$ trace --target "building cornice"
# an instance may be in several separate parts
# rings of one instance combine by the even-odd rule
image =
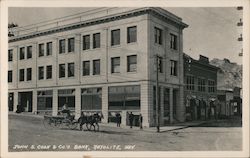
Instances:
[[[29,33],[28,34],[11,37],[9,39],[9,43],[28,39],[51,34],[67,31],[81,28],[94,25],[111,22],[114,21],[138,16],[142,15],[147,14],[154,16],[160,19],[178,27],[182,29],[189,26],[188,25],[182,22],[181,19],[166,11],[169,15],[163,13],[162,10],[164,9],[153,8],[149,7],[151,8],[146,8],[138,9],[130,11],[123,13],[112,15],[107,16],[89,20],[71,24],[63,26],[61,26],[45,30]]]

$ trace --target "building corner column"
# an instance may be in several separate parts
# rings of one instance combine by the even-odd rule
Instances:
[[[81,115],[81,88],[79,87],[78,86],[75,90],[75,119],[78,119]]]
[[[58,91],[59,90],[55,89],[53,91],[53,99],[52,112],[52,116],[57,116],[58,110]]]
[[[32,112],[33,114],[37,114],[37,90],[35,90],[37,89],[33,90],[32,101]]]
[[[140,90],[141,92],[140,96],[141,102],[141,113],[143,118],[143,122],[142,123],[143,127],[149,127],[150,125],[150,114],[149,116],[150,106],[149,108],[150,104],[149,99],[150,93],[150,89],[149,89],[150,87],[148,82],[144,83],[143,82],[140,86]]]
[[[13,112],[16,112],[18,103],[18,96],[19,98],[18,93],[16,90],[14,93],[14,100],[13,105],[14,103],[13,108]]]
[[[102,88],[102,113],[104,118],[103,118],[102,122],[104,123],[108,123],[108,86],[106,85],[105,84]]]
[[[173,88],[170,88],[169,95],[170,93],[170,124],[174,123],[173,122]]]

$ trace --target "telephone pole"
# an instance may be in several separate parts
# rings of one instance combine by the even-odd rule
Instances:
[[[156,122],[157,132],[160,132],[160,115],[159,100],[159,80],[158,82],[159,78],[158,80],[159,68],[159,61],[160,57],[158,55],[154,56],[156,57]]]

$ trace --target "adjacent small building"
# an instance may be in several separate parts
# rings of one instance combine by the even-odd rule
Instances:
[[[240,95],[241,91],[241,88],[237,87],[230,89],[218,90],[217,96],[218,94],[218,99],[219,109],[218,114],[220,118],[229,118],[232,116],[241,116],[242,114],[242,100]]]
[[[216,116],[218,109],[216,102],[217,100],[217,74],[218,68],[214,66],[209,64],[209,60],[207,57],[200,55],[199,61],[192,58],[186,54],[183,55],[184,61],[184,85],[185,83],[184,94],[185,101],[184,103],[186,107],[186,119],[187,121],[196,120],[204,120],[209,119]]]

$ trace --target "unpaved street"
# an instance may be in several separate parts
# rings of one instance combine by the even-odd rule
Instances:
[[[42,122],[42,118],[31,116],[9,114],[9,151],[64,151],[68,150],[73,151],[95,150],[130,151],[189,151],[196,150],[200,151],[213,150],[241,150],[242,146],[242,127],[192,127],[176,131],[159,133],[151,132],[145,130],[141,131],[137,129],[120,128],[103,125],[100,126],[100,132],[96,132],[73,130],[60,129],[58,130],[49,130],[44,127]]]

